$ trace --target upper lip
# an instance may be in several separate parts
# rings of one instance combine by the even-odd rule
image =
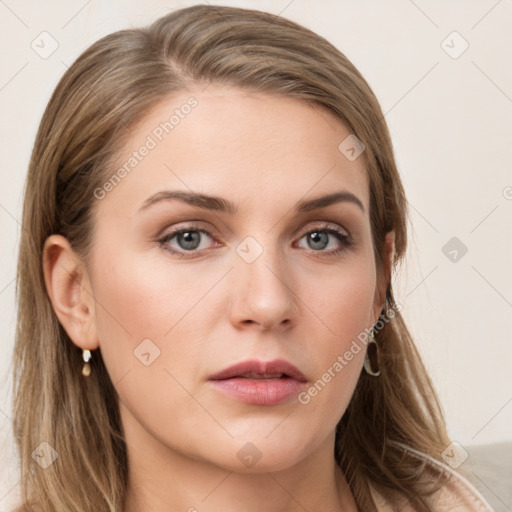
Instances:
[[[296,367],[287,361],[282,359],[276,359],[276,360],[264,362],[265,361],[252,360],[244,361],[229,367],[211,376],[209,380],[221,380],[239,376],[248,373],[263,374],[277,374],[282,373],[301,382],[306,382],[307,380],[303,373]]]

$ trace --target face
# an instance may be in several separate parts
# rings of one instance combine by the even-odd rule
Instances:
[[[205,90],[184,91],[159,104],[133,132],[111,175],[118,174],[96,193],[94,243],[89,278],[95,299],[94,324],[101,353],[119,396],[119,406],[126,435],[136,444],[151,446],[161,454],[176,453],[238,471],[266,471],[283,469],[304,459],[323,443],[334,440],[334,429],[348,405],[362,367],[364,347],[347,360],[345,356],[361,332],[375,324],[383,304],[377,304],[376,273],[369,218],[369,185],[362,157],[350,161],[337,147],[352,132],[328,112],[294,99],[246,92],[212,84]],[[303,379],[292,379],[290,368],[259,366],[260,373],[287,374],[283,377],[251,378],[242,376],[213,381],[211,377],[232,365],[248,361],[264,362],[285,360],[301,372]],[[314,200],[337,193],[343,193],[326,205]],[[246,455],[260,458],[256,465],[248,464]],[[186,195],[196,193],[195,205]]]

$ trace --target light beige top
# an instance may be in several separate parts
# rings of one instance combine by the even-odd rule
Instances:
[[[464,477],[449,466],[438,461],[429,456],[402,445],[410,453],[427,460],[435,469],[439,469],[449,478],[443,487],[429,499],[429,504],[433,511],[438,512],[494,512],[492,508],[474,486]],[[370,486],[371,492],[377,506],[379,512],[414,512],[413,508],[404,500],[400,503],[389,501],[372,486]]]

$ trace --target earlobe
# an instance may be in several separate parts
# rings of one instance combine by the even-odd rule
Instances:
[[[43,269],[46,288],[53,308],[61,324],[75,345],[83,349],[92,350],[96,349],[99,345],[96,332],[94,313],[94,300],[87,273],[78,255],[74,252],[66,238],[60,235],[51,235],[45,242],[43,250]]]

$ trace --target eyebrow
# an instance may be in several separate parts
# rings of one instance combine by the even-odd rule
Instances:
[[[144,210],[157,203],[176,199],[196,207],[228,214],[236,214],[238,210],[237,206],[230,201],[223,198],[199,193],[183,191],[171,191],[165,190],[156,193],[146,199],[140,207],[139,211]],[[296,206],[296,212],[301,213],[308,212],[314,210],[327,207],[335,203],[346,202],[357,205],[364,214],[365,209],[360,199],[352,193],[347,191],[341,191],[308,200],[300,201]]]

